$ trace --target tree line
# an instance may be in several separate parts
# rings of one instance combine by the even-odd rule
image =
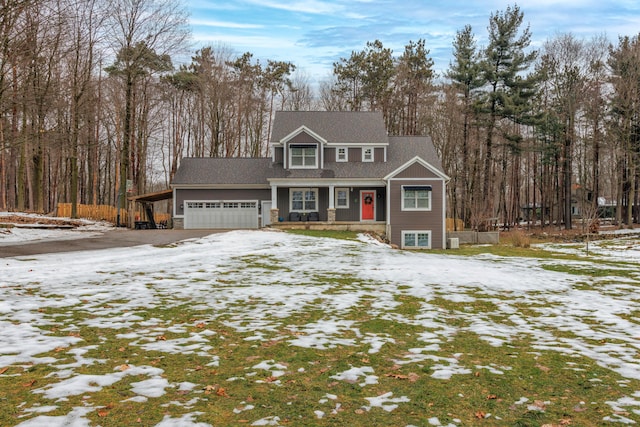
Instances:
[[[324,110],[381,111],[390,135],[431,135],[449,177],[447,215],[463,220],[467,227],[482,229],[494,223],[513,225],[524,219],[571,228],[576,208],[589,217],[597,211],[599,199],[616,207],[614,220],[623,225],[638,222],[640,127],[640,36],[620,36],[614,44],[601,35],[585,41],[570,34],[557,34],[538,50],[531,49],[531,31],[517,5],[491,14],[486,31],[487,46],[480,46],[470,25],[459,29],[452,43],[453,59],[444,75],[437,76],[425,40],[410,41],[398,55],[377,40],[366,43],[364,48],[334,62],[332,75],[315,88],[291,61],[256,60],[250,52],[238,55],[225,45],[206,46],[188,53],[188,16],[182,3],[172,0],[0,0],[0,210],[52,211],[58,202],[123,205],[125,196],[167,188],[183,156],[233,157],[267,155],[273,114],[277,110]]]

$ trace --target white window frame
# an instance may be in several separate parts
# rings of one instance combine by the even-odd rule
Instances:
[[[319,204],[318,195],[318,188],[289,188],[289,212],[318,212],[318,202]],[[297,191],[302,191],[302,209],[294,209],[293,206],[294,201],[293,196],[294,192],[299,192]],[[315,207],[312,209],[307,206],[308,201],[306,197],[307,193],[314,193],[314,197]]]
[[[431,230],[403,230],[401,234],[402,234],[402,239],[401,241],[403,249],[431,249],[432,241],[432,234]],[[423,246],[419,245],[419,234],[427,234],[428,244]],[[406,244],[406,237],[409,235],[413,235],[414,241],[416,243],[412,246]]]
[[[348,162],[349,156],[348,151],[348,147],[336,147],[336,162]],[[341,157],[340,154],[340,150],[344,150],[344,157]]]
[[[318,169],[318,162],[319,148],[317,144],[292,144],[289,148],[288,152],[289,154],[289,169]],[[293,165],[294,151],[298,149],[303,150],[301,158],[302,158],[302,165]],[[304,151],[314,149],[314,160],[313,164],[307,164],[306,159],[311,156],[306,156]]]
[[[362,147],[362,162],[374,162],[375,156],[375,148],[373,147]]]
[[[338,209],[348,209],[349,207],[350,189],[345,187],[345,188],[340,187],[342,188],[335,188],[335,208]],[[338,197],[338,193],[342,191],[344,191],[346,195],[345,200],[345,204],[340,205],[340,198]]]
[[[432,190],[431,186],[427,185],[408,185],[402,186],[401,203],[401,211],[432,211]],[[416,193],[413,198],[407,199],[405,192],[408,191],[416,191],[414,190],[409,190],[409,188],[414,188],[423,186],[428,195],[427,200],[427,207],[418,207],[419,199]],[[413,206],[406,206],[406,200],[410,200],[414,201]]]

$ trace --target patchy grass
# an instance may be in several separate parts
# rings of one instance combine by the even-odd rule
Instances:
[[[63,417],[75,412],[92,425],[114,426],[131,425],[152,426],[170,418],[176,426],[197,422],[211,425],[396,426],[458,425],[525,426],[557,425],[594,426],[625,420],[640,422],[640,405],[629,403],[640,389],[640,381],[624,372],[638,361],[637,341],[626,333],[629,325],[637,325],[637,310],[622,310],[616,303],[636,297],[640,285],[626,269],[608,268],[602,260],[580,265],[561,262],[583,258],[567,254],[557,258],[542,249],[506,246],[498,249],[463,248],[446,254],[467,255],[492,253],[510,258],[519,256],[556,262],[530,267],[530,274],[558,273],[562,286],[518,291],[517,286],[494,286],[480,277],[440,284],[432,276],[408,274],[403,264],[385,276],[385,270],[394,268],[392,261],[406,256],[423,263],[427,273],[449,258],[340,242],[317,248],[308,239],[301,250],[294,237],[270,252],[271,243],[220,260],[205,250],[204,261],[182,269],[162,263],[164,274],[137,266],[130,271],[117,264],[111,271],[103,265],[95,278],[60,288],[58,281],[33,281],[0,288],[3,296],[24,304],[0,313],[5,331],[23,327],[42,348],[11,362],[12,351],[0,352],[0,425],[17,425],[41,415]],[[604,288],[617,285],[611,305],[599,306],[597,296],[610,298]],[[581,292],[587,294],[579,308],[572,298]],[[625,284],[606,282],[613,275],[626,278]],[[455,265],[465,270],[464,255]],[[487,275],[496,263],[487,262]]]

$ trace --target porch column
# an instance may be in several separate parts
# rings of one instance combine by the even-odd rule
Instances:
[[[336,214],[335,203],[335,186],[333,185],[329,185],[329,205],[327,211],[327,221],[330,223],[335,223]]]
[[[271,185],[271,205],[272,207],[270,211],[270,218],[271,224],[277,224],[279,221],[279,211],[277,203],[277,185]]]
[[[335,186],[333,185],[329,185],[329,204],[328,208],[331,209],[335,209]]]

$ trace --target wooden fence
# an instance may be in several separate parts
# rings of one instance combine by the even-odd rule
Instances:
[[[79,218],[110,222],[114,224],[117,222],[117,208],[109,205],[89,205],[77,204],[77,213]],[[57,208],[56,216],[61,217],[71,217],[72,205],[71,203],[58,203]],[[158,224],[162,221],[167,221],[170,219],[170,215],[166,213],[162,213],[154,212],[154,219]],[[120,213],[121,223],[127,224],[127,210],[121,208]],[[135,211],[135,218],[146,218],[146,215],[141,211]]]
[[[448,232],[456,230],[456,231],[460,231],[464,230],[464,223],[461,219],[446,218],[446,231]]]

